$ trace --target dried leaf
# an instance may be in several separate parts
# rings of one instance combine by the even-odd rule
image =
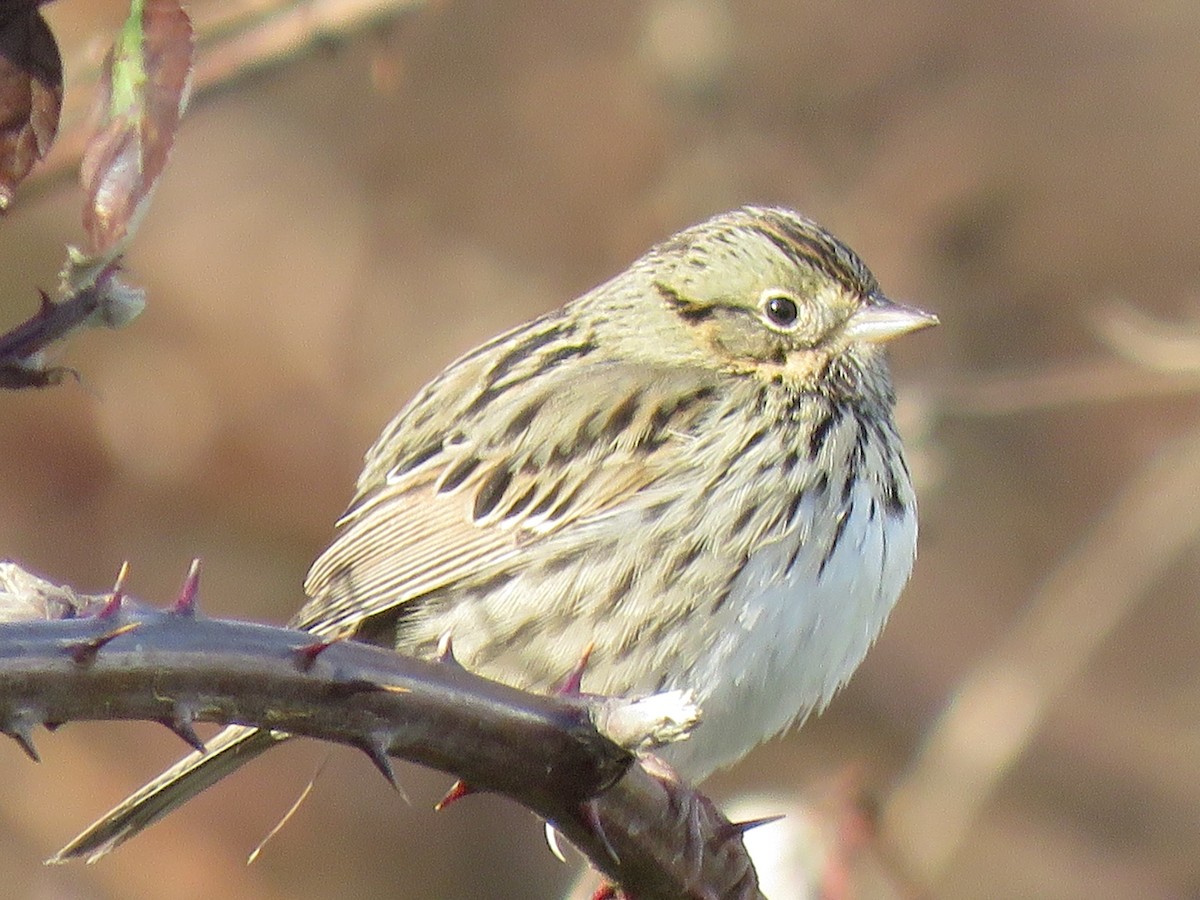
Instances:
[[[16,187],[26,176],[34,164],[48,152],[57,131],[62,100],[62,67],[60,54],[53,35],[33,2],[23,3],[9,1],[0,15],[0,211],[7,209],[13,198]]]
[[[149,203],[151,193],[166,164],[188,96],[194,48],[191,22],[176,0],[132,0],[130,14],[106,62],[97,97],[102,126],[87,147],[81,166],[81,179],[89,197],[83,215],[90,255],[106,262],[116,258],[134,232]]]

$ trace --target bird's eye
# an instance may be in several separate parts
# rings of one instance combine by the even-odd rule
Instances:
[[[787,294],[775,292],[765,293],[762,299],[762,307],[765,315],[770,322],[779,328],[789,328],[795,323],[799,315],[799,309],[795,300]]]

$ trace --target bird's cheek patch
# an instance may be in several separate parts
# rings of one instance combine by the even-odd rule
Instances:
[[[782,368],[789,380],[801,383],[812,381],[819,377],[827,368],[831,354],[827,351],[818,349],[797,349],[789,353]]]

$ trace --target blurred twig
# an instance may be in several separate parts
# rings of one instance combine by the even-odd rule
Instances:
[[[998,417],[1039,412],[1050,412],[1080,406],[1200,394],[1200,372],[1166,371],[1150,371],[1125,363],[1107,360],[1062,364],[1039,371],[1023,371],[989,375],[956,384],[948,377],[925,385],[921,394],[935,417]]]
[[[1200,393],[1200,332],[1195,323],[1166,323],[1129,304],[1114,302],[1102,307],[1090,323],[1098,336],[1125,361],[1106,359],[1060,364],[1044,370],[1001,373],[964,381],[946,377],[927,384],[924,394],[937,416],[999,416],[1048,411],[1082,405],[1152,399]]]
[[[1200,429],[1169,442],[1125,485],[1074,550],[1061,560],[1026,607],[1025,613],[967,677],[928,734],[923,748],[894,790],[883,815],[887,830],[918,885],[934,887],[1000,782],[1030,744],[1048,712],[1070,682],[1082,672],[1104,642],[1137,607],[1166,568],[1200,533]],[[1125,329],[1114,329],[1109,337],[1137,350],[1137,357],[1164,370],[1196,372],[1200,367],[1200,343],[1145,327],[1148,320],[1125,317]],[[1017,403],[1022,392],[1009,385],[1002,395],[1012,401],[1006,411],[1043,408],[1049,392],[1039,389],[1024,408]],[[1095,384],[1092,398],[1114,396],[1119,384]],[[1200,384],[1194,375],[1188,380],[1194,391]],[[1183,378],[1179,375],[1154,375],[1158,378]]]
[[[1200,376],[1200,330],[1195,322],[1184,324],[1164,322],[1127,303],[1112,303],[1101,310],[1095,321],[1097,331],[1111,347],[1123,356],[1153,371],[1183,373]]]

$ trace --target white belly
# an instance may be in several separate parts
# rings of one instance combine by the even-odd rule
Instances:
[[[796,549],[796,539],[780,541],[760,549],[738,576],[735,595],[742,600],[713,634],[711,646],[677,685],[694,689],[704,717],[695,738],[667,749],[663,755],[696,780],[738,759],[758,742],[779,733],[814,710],[821,710],[856,669],[883,626],[910,573],[915,554],[917,532],[915,508],[890,516],[877,501],[874,516],[869,485],[861,481],[853,492],[844,534],[822,570],[821,561],[838,514],[812,508],[810,523],[829,523],[829,528],[816,527],[789,570],[788,563]]]

